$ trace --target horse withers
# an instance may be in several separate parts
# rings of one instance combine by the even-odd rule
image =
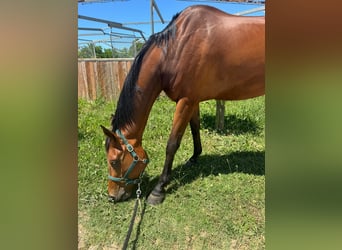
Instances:
[[[172,127],[166,147],[166,157],[162,173],[157,184],[150,194],[147,201],[152,204],[159,204],[165,199],[165,187],[170,181],[171,170],[174,156],[180,145],[186,127],[189,122],[193,138],[194,152],[188,163],[195,163],[202,150],[200,135],[199,106],[200,101],[212,99],[223,100],[241,100],[256,97],[264,94],[265,84],[265,17],[248,17],[231,15],[209,6],[198,5],[189,7],[176,15],[164,30],[151,36],[136,57],[124,83],[110,129],[101,126],[106,136],[106,148],[109,173],[108,190],[109,196],[112,201],[126,200],[131,195],[134,185],[140,182],[140,177],[148,163],[148,156],[142,146],[142,137],[152,105],[163,90],[170,99],[176,102],[176,109],[174,115]]]

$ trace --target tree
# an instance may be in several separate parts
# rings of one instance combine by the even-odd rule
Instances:
[[[113,58],[113,53],[112,49],[110,49],[106,48],[108,49],[104,49],[104,54],[103,52],[104,58]]]
[[[86,46],[78,50],[78,57],[81,58],[94,58],[94,50],[95,52],[96,58],[112,58],[113,56],[112,50],[110,49],[104,49],[100,46],[93,46],[95,45],[91,43]]]
[[[144,44],[144,43],[139,40],[140,39],[135,39],[132,43],[132,44],[129,49],[128,53],[130,57],[134,57],[139,53],[141,49]]]
[[[94,56],[93,52],[94,50],[94,45],[90,43],[90,44],[86,45],[88,46],[82,47],[82,48],[78,50],[78,58],[93,58]]]
[[[96,59],[97,58],[103,58],[103,51],[101,46],[95,46]]]
[[[100,46],[96,46],[92,43],[90,43],[86,46],[85,46],[78,50],[78,57],[81,58],[95,58],[93,57],[100,58],[131,58],[136,56],[137,54],[141,49],[144,44],[137,39],[136,39],[129,48],[116,49],[106,48],[104,49]],[[95,56],[94,54],[95,51]]]

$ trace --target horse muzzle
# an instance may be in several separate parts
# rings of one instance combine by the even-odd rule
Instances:
[[[108,197],[108,201],[113,203],[121,201],[124,201],[131,197],[132,192],[130,191],[131,192],[126,191],[124,187],[120,187],[118,193],[115,195],[113,195],[109,194]]]

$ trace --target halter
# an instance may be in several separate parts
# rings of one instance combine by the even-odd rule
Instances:
[[[127,149],[127,150],[131,155],[133,159],[133,161],[129,167],[127,171],[123,177],[113,177],[110,175],[108,175],[108,178],[113,181],[116,182],[125,182],[125,185],[133,184],[137,184],[141,182],[140,178],[143,173],[143,171],[140,175],[139,178],[135,179],[132,179],[128,178],[129,175],[134,168],[138,162],[144,162],[142,163],[147,164],[149,163],[149,159],[140,159],[139,157],[134,150],[133,146],[130,144],[129,144],[127,140],[118,128],[115,132],[121,138]]]

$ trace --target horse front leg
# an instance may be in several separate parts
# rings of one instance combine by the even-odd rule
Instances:
[[[191,104],[185,97],[184,99],[180,99],[177,103],[171,133],[168,140],[166,150],[166,156],[163,170],[161,175],[157,184],[148,197],[147,201],[149,204],[156,205],[162,203],[165,197],[165,189],[166,185],[170,183],[171,177],[171,173],[172,165],[174,158],[176,152],[180,146],[181,140],[187,125],[191,118],[194,112],[196,105]]]

